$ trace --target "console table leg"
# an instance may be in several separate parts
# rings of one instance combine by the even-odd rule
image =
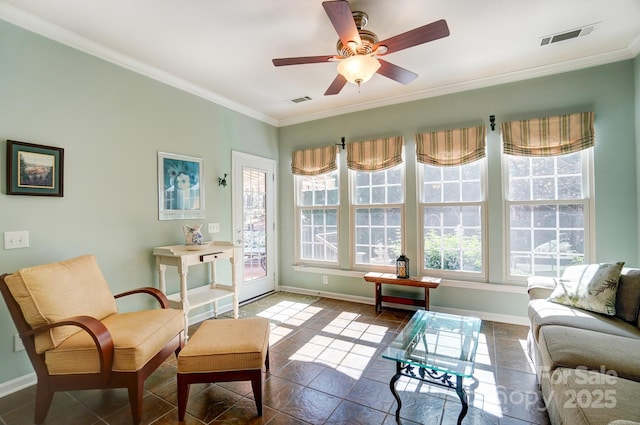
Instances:
[[[462,404],[462,408],[458,418],[457,425],[461,425],[463,419],[466,415],[468,410],[468,398],[465,390],[462,385],[463,378],[461,376],[457,376],[456,383],[456,392],[458,395]]]
[[[397,423],[400,423],[400,412],[402,403],[400,398],[395,388],[396,383],[401,376],[401,364],[397,361],[396,366],[397,372],[392,378],[390,382],[390,389],[393,395],[397,402],[398,406],[395,415]]]

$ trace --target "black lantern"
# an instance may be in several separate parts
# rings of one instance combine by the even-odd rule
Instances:
[[[408,278],[410,277],[409,272],[409,258],[404,255],[404,253],[401,253],[400,257],[396,260],[396,273],[398,278]]]

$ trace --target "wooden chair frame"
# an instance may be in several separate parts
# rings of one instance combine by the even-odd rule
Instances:
[[[46,418],[55,392],[59,391],[93,389],[127,388],[133,421],[137,425],[141,422],[144,390],[144,382],[166,359],[173,352],[177,356],[184,344],[184,331],[179,334],[137,371],[120,372],[112,370],[114,354],[114,346],[111,335],[102,322],[90,316],[75,316],[59,322],[31,329],[18,304],[7,287],[4,274],[0,278],[0,289],[37,376],[35,412],[35,424],[42,424]],[[35,335],[56,327],[70,325],[80,327],[90,334],[98,350],[100,362],[100,373],[94,373],[59,375],[50,375],[45,362],[45,355],[37,353],[35,347]],[[155,298],[162,308],[169,308],[169,303],[163,292],[151,287],[145,287],[114,295],[115,299],[134,294],[145,293]]]

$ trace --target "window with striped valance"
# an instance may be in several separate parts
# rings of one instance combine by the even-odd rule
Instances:
[[[331,146],[300,150],[292,152],[292,162],[291,167],[293,175],[305,175],[309,176],[325,174],[337,170],[337,146]]]
[[[403,136],[384,138],[372,140],[354,142],[347,144],[347,168],[359,171],[376,171],[388,169],[403,162],[402,156]]]
[[[553,156],[573,153],[594,146],[594,112],[583,112],[565,115],[514,121],[502,123],[503,150],[505,154],[521,156]]]
[[[416,153],[418,162],[434,166],[457,166],[470,163],[485,157],[486,135],[486,128],[484,125],[475,127],[437,131],[428,133],[416,134]]]

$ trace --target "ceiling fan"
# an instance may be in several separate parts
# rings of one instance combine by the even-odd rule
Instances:
[[[359,86],[377,73],[405,85],[413,81],[418,75],[410,71],[379,58],[384,55],[446,37],[450,34],[447,24],[445,20],[439,20],[384,40],[379,42],[375,33],[364,29],[368,21],[368,15],[360,11],[351,11],[348,1],[344,0],[334,0],[321,3],[340,38],[337,44],[338,55],[330,55],[284,58],[272,59],[274,66],[281,66],[338,61],[338,74],[327,90],[323,95],[333,95],[338,94],[348,81]]]

